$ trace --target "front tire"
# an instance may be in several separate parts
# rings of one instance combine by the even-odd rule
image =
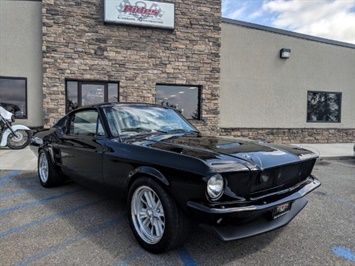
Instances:
[[[50,157],[49,153],[44,150],[40,150],[38,158],[38,174],[39,180],[42,186],[47,188],[52,187],[58,186],[64,183],[65,180],[61,177],[55,168],[50,158]]]
[[[16,130],[15,133],[17,135],[13,135],[12,132],[8,137],[7,142],[7,146],[11,149],[22,149],[26,147],[31,141],[32,134],[31,131],[27,130]]]
[[[129,222],[134,235],[140,245],[148,251],[157,254],[169,251],[183,244],[187,237],[190,225],[190,221],[175,202],[166,190],[156,181],[146,177],[137,179],[130,188],[128,196],[128,207],[130,211],[129,216]]]

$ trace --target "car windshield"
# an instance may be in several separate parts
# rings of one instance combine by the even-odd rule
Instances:
[[[172,109],[157,106],[139,105],[117,105],[113,106],[108,106],[103,108],[106,115],[109,127],[111,132],[114,137],[136,134],[159,133],[198,133],[197,129],[190,124],[180,115]]]

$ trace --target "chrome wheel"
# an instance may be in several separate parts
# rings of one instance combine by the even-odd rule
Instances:
[[[23,140],[24,138],[24,136],[22,132],[20,131],[22,130],[19,130],[14,133],[17,135],[15,135],[10,139],[14,142],[19,142]]]
[[[39,176],[40,178],[43,183],[47,183],[49,174],[49,167],[47,157],[45,153],[43,151],[40,155],[38,167]]]
[[[131,215],[133,223],[135,230],[142,240],[149,244],[155,244],[159,242],[164,235],[165,225],[165,219],[164,210],[160,199],[153,189],[147,186],[139,186],[135,191],[132,198],[131,203]]]
[[[24,130],[17,130],[16,129],[15,134],[10,134],[8,137],[7,142],[7,146],[12,149],[22,149],[24,148],[30,143],[32,134],[30,131]]]

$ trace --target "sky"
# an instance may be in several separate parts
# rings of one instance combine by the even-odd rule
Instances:
[[[248,22],[271,27],[314,36],[333,40],[355,44],[355,0],[222,0],[222,17]]]

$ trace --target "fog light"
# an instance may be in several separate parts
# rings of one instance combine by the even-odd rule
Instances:
[[[223,178],[220,174],[216,174],[209,179],[207,183],[207,193],[210,198],[210,199],[214,201],[219,199],[221,196],[223,192],[224,186],[224,182]]]

